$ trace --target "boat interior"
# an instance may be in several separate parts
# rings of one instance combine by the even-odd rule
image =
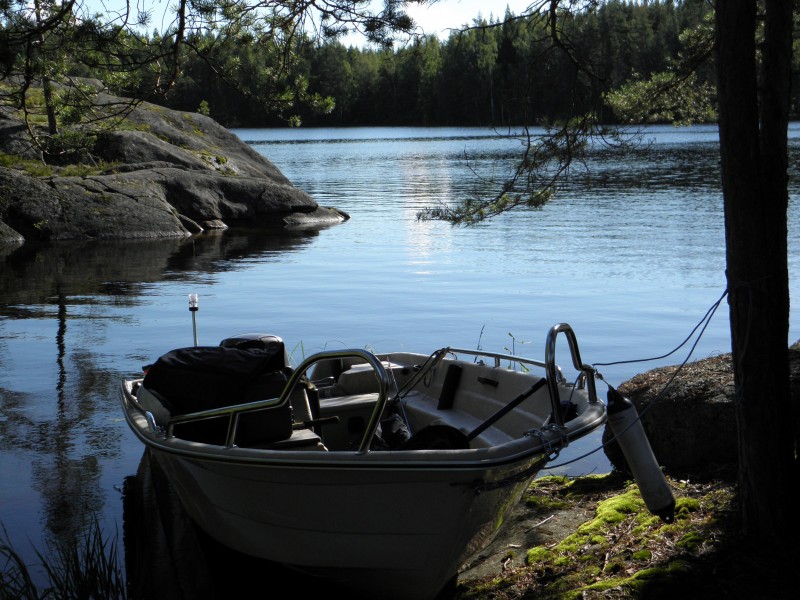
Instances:
[[[572,331],[566,328],[578,376],[574,382],[568,382],[548,351],[545,363],[511,355],[445,348],[428,355],[411,353],[374,354],[364,350],[342,350],[322,352],[309,357],[296,368],[290,367],[281,338],[264,334],[245,334],[224,340],[219,347],[184,348],[171,352],[169,365],[150,364],[143,379],[130,383],[125,396],[145,415],[151,430],[164,437],[225,447],[289,450],[367,452],[412,450],[486,448],[504,444],[550,427],[568,435],[569,429],[592,402],[597,402],[592,369],[581,363]],[[276,359],[281,368],[251,376],[229,371],[227,364],[253,362],[255,371],[264,367],[264,355],[274,368]]]

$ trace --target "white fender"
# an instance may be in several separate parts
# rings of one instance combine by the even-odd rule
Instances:
[[[656,460],[634,405],[631,401],[623,396],[615,389],[609,386],[607,407],[608,423],[621,448],[649,511],[670,524],[674,519],[675,498]]]

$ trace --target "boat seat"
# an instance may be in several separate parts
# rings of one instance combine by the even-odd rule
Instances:
[[[289,397],[292,409],[293,418],[295,422],[303,422],[312,421],[315,417],[314,412],[312,411],[308,396],[305,390],[298,386],[291,393]]]
[[[263,375],[245,389],[244,393],[243,402],[251,402],[273,398],[280,396],[288,380],[284,372],[276,372]],[[304,422],[313,420],[317,416],[312,409],[303,383],[298,383],[291,392],[289,398],[292,411],[292,417],[295,422]]]
[[[327,450],[320,437],[310,429],[299,429],[293,431],[291,436],[286,439],[264,444],[251,444],[243,447],[262,449],[281,450],[318,450],[323,451]]]
[[[309,446],[325,448],[316,432],[307,435],[294,430],[293,423],[301,423],[317,422],[317,416],[312,408],[304,385],[298,384],[292,391],[289,397],[289,406],[272,410],[244,414],[241,418],[236,443],[244,447],[270,447],[274,443],[286,442],[285,447]],[[273,371],[259,376],[242,390],[240,397],[232,395],[216,403],[221,407],[227,404],[247,403],[276,398],[281,394],[288,380],[285,371]],[[175,432],[177,436],[205,443],[223,444],[227,428],[227,417],[178,425]],[[137,392],[137,399],[144,409],[150,412],[158,425],[165,426],[173,415],[159,393],[148,389],[142,385]]]
[[[379,385],[373,367],[368,363],[359,363],[352,365],[346,370],[339,375],[337,382],[338,395],[358,395],[379,392]],[[402,370],[404,366],[392,362],[384,360],[382,364],[387,373],[391,373]]]

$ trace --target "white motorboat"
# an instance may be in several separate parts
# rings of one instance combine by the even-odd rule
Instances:
[[[431,599],[448,586],[465,560],[490,542],[535,475],[567,445],[602,426],[608,417],[606,405],[597,398],[594,369],[581,362],[577,341],[570,325],[558,324],[547,333],[544,361],[474,350],[443,348],[427,355],[404,352],[377,354],[359,349],[327,351],[311,356],[292,369],[279,336],[249,333],[224,340],[220,345],[179,348],[160,357],[141,378],[122,382],[121,401],[128,424],[167,475],[187,513],[210,536],[229,548],[326,578],[357,593],[382,598]],[[558,334],[566,335],[577,380],[568,382],[554,360]]]

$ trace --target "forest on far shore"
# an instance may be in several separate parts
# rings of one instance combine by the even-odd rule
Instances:
[[[442,40],[432,35],[422,36],[405,45],[391,48],[349,48],[337,41],[319,42],[308,37],[299,38],[294,59],[287,67],[284,106],[266,105],[250,95],[242,95],[221,79],[207,61],[188,56],[180,78],[161,104],[180,110],[205,112],[227,127],[260,127],[302,123],[307,126],[419,125],[430,126],[480,125],[493,126],[548,123],[604,105],[605,114],[596,115],[600,122],[611,123],[626,119],[598,100],[627,82],[645,80],[656,73],[669,72],[692,51],[693,39],[712,35],[711,6],[702,0],[669,0],[642,2],[611,0],[587,12],[576,13],[561,23],[562,51],[554,51],[552,37],[542,21],[509,13],[489,21],[475,19],[471,27]],[[273,61],[269,50],[252,43],[215,47],[215,60],[236,76],[240,86],[257,90],[274,77],[268,66]],[[696,70],[697,85],[715,89],[715,70],[710,58]],[[151,82],[142,79],[142,98]]]

